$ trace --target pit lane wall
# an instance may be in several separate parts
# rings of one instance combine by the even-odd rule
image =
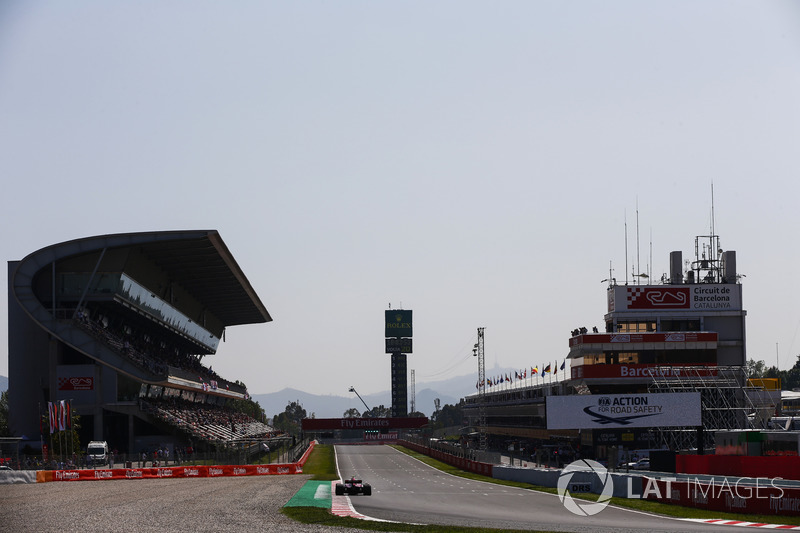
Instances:
[[[496,467],[492,464],[471,460],[440,451],[432,448],[401,439],[397,443],[402,446],[440,461],[463,470],[491,477],[493,477],[493,471]]]
[[[494,465],[492,478],[504,480],[519,482],[545,487],[556,488],[563,470],[557,469],[521,468]],[[609,472],[608,475],[613,483],[613,497],[626,498],[636,497],[641,494],[642,484],[642,476],[635,474],[626,474]],[[603,491],[604,483],[594,472],[586,472],[576,471],[571,473],[569,486],[583,486],[590,485],[592,493],[599,494]]]
[[[228,465],[210,466],[206,465],[142,468],[96,469],[36,471],[36,482],[105,480],[120,479],[190,478],[205,478],[229,476],[249,476],[299,474],[303,473],[303,466],[317,442],[312,441],[310,445],[301,458],[295,463],[259,465]]]

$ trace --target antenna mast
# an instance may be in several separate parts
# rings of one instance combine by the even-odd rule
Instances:
[[[624,215],[624,233],[625,239],[624,237],[625,245],[625,285],[628,285],[628,246],[627,223],[627,215],[625,210]]]
[[[716,237],[716,233],[714,233],[714,183],[712,180],[711,185],[711,235]],[[716,257],[712,258],[716,259]]]
[[[411,369],[410,373],[411,381],[411,398],[410,402],[411,408],[411,413],[416,412],[415,401],[415,370]]]
[[[640,244],[639,221],[638,198],[637,196],[636,201],[636,244],[637,256],[636,269],[637,285],[640,278],[641,271],[640,266],[640,250],[639,248]]]

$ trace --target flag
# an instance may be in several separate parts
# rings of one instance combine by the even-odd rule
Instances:
[[[517,380],[521,379],[520,376],[519,372],[517,371],[515,371],[515,377]]]
[[[71,402],[69,401],[64,402],[65,408],[65,416],[64,414],[65,422],[65,427],[68,431],[72,429],[71,413]]]
[[[534,366],[536,367],[531,367],[531,374],[532,376],[536,374],[538,374],[538,367]]]
[[[48,409],[49,423],[50,435],[56,431],[57,423],[57,409],[56,405],[52,402],[48,402]]]
[[[562,363],[561,367],[560,365],[560,370],[562,370],[562,372],[565,368],[565,359]]]
[[[551,371],[551,365],[549,364],[544,368],[543,373],[543,375]]]
[[[58,431],[62,431],[66,429],[65,416],[65,412],[66,410],[65,405],[65,401],[61,400],[58,405]]]

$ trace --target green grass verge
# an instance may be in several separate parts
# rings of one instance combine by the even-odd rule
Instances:
[[[334,447],[330,445],[322,445],[318,444],[314,448],[303,466],[303,473],[312,475],[312,480],[323,481],[330,481],[338,479],[336,471],[335,454]]]

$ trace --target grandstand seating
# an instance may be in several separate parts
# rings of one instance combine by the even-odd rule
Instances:
[[[218,445],[228,445],[247,440],[260,440],[272,438],[276,435],[274,428],[243,414],[219,407],[202,404],[195,404],[178,400],[160,401],[140,400],[140,405],[143,410],[163,421],[199,439]]]

